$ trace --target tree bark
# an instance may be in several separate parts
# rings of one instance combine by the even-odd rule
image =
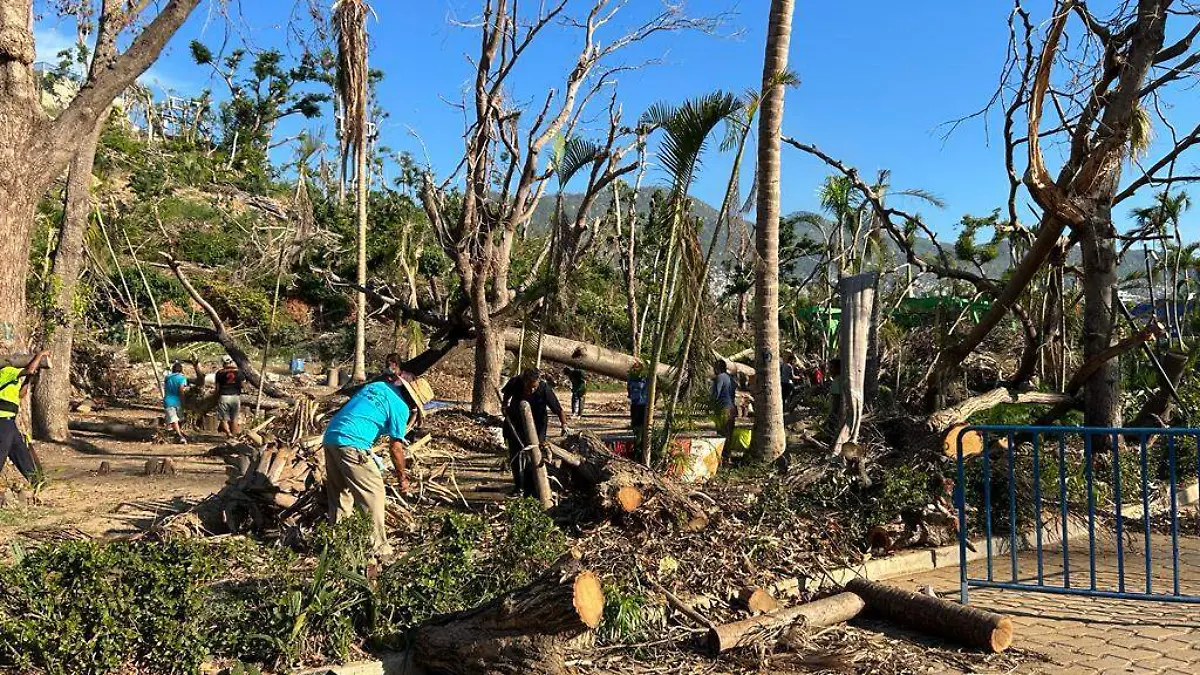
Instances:
[[[69,167],[66,187],[64,219],[53,261],[53,316],[49,319],[57,323],[45,346],[59,367],[42,373],[31,397],[32,430],[35,437],[41,440],[63,442],[70,438],[68,423],[71,386],[70,377],[75,321],[75,295],[82,265],[84,240],[92,207],[91,188],[96,147],[103,124],[101,120],[82,145]]]
[[[367,279],[367,200],[368,196],[366,144],[365,140],[359,142],[356,149],[357,265],[357,282],[360,288],[365,287]],[[353,381],[364,382],[366,378],[366,339],[365,335],[366,325],[366,294],[360,290],[356,296],[356,335],[353,372]]]
[[[567,672],[564,658],[569,640],[597,628],[603,615],[604,597],[599,579],[592,573],[582,569],[577,559],[568,558],[530,584],[473,609],[435,618],[418,627],[414,639],[414,661],[419,666],[433,672],[467,675],[503,673],[541,675],[560,675]]]
[[[500,385],[505,353],[505,332],[497,327],[489,319],[481,322],[476,321],[475,368],[472,396],[472,410],[476,412],[484,412],[498,415],[500,402],[497,398],[496,389]]]
[[[757,225],[756,229],[755,296],[755,364],[757,383],[754,389],[755,415],[752,452],[760,461],[771,461],[783,453],[786,441],[783,419],[782,389],[780,376],[779,293],[780,141],[786,89],[780,77],[787,71],[794,4],[794,0],[772,0],[763,69],[762,98],[759,124]]]
[[[853,579],[846,586],[846,590],[858,595],[866,601],[868,609],[899,625],[995,652],[1002,652],[1012,644],[1013,624],[1008,617],[929,596],[906,591],[896,587],[860,579]]]
[[[1101,217],[1101,222],[1089,223],[1082,227],[1080,241],[1084,274],[1083,353],[1085,363],[1101,356],[1110,346],[1116,324],[1114,302],[1120,301],[1116,298],[1117,270],[1117,259],[1110,217]],[[1083,396],[1085,425],[1100,427],[1119,427],[1121,423],[1120,388],[1120,360],[1114,358],[1104,360],[1085,381]],[[1110,216],[1109,209],[1103,208],[1096,215]]]
[[[685,489],[665,479],[655,471],[641,464],[612,454],[602,440],[590,433],[584,432],[566,439],[566,449],[549,443],[547,451],[565,465],[560,481],[566,489],[587,497],[600,512],[619,517],[637,512],[645,505],[653,504],[657,513],[665,515],[668,519],[685,518],[690,529],[700,529],[708,523],[708,517],[703,508],[691,498]]]
[[[811,627],[828,626],[849,621],[861,613],[865,606],[863,599],[853,592],[845,592],[823,599],[712,628],[707,635],[707,646],[715,655],[739,647],[754,644],[761,634],[769,634],[772,630],[792,624]]]

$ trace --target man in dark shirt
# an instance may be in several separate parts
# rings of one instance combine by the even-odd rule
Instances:
[[[732,378],[727,371],[727,363],[722,359],[714,362],[714,374],[711,386],[711,395],[718,432],[728,439],[731,435],[736,421],[735,395],[736,387]]]
[[[795,391],[798,377],[797,369],[795,365],[795,354],[789,353],[781,363],[780,368],[782,396],[785,410],[786,411],[788,402]]]
[[[524,439],[525,423],[521,403],[529,402],[538,439],[530,442],[545,442],[548,429],[548,413],[552,411],[558,416],[563,436],[570,432],[564,412],[552,388],[542,381],[541,374],[538,370],[532,369],[510,379],[501,390],[502,405],[506,421],[504,433],[516,492],[531,496],[535,495],[534,467],[525,461],[523,450],[527,444]]]
[[[231,438],[237,436],[239,432],[239,418],[242,388],[245,379],[243,374],[230,356],[223,356],[223,367],[215,373],[218,397],[216,412],[219,423],[219,429]]]
[[[571,385],[571,395],[572,393],[571,405],[572,415],[577,419],[583,415],[584,409],[584,401],[586,393],[586,375],[583,370],[568,367],[563,370],[563,375],[567,378]]]

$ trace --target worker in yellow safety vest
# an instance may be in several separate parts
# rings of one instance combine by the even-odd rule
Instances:
[[[21,402],[27,392],[29,384],[28,378],[37,372],[48,351],[42,351],[32,358],[23,369],[7,363],[0,367],[0,472],[10,456],[21,474],[32,483],[37,482],[37,468],[24,436],[18,428],[16,421]]]

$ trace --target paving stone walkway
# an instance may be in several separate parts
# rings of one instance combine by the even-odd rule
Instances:
[[[1047,661],[1022,667],[1016,672],[1091,675],[1099,673],[1162,673],[1176,675],[1200,675],[1200,604],[1112,599],[994,589],[970,589],[969,604],[1011,615],[1016,627],[1014,646],[1043,655]],[[1122,560],[1126,592],[1146,592],[1146,558],[1142,535],[1126,533],[1119,558],[1114,536],[1097,536],[1095,588],[1118,591]],[[1092,586],[1087,538],[1070,543],[1065,574],[1061,547],[1048,548],[1042,562],[1041,583],[1048,587],[1063,587],[1068,576],[1071,588]],[[1173,592],[1176,574],[1171,564],[1172,538],[1154,533],[1151,538],[1150,563],[1151,593]],[[1182,535],[1179,539],[1179,589],[1182,594],[1200,595],[1200,538]],[[932,586],[941,597],[959,599],[959,569],[945,568],[889,582],[910,588]],[[1023,583],[1038,584],[1038,562],[1034,553],[1019,554],[1016,577]],[[1009,582],[1013,577],[1009,552],[996,550],[993,558],[992,579]],[[971,578],[987,578],[987,562],[981,561],[967,565]]]

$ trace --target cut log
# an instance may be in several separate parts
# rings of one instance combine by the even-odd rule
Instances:
[[[600,438],[588,432],[581,432],[566,439],[567,449],[548,443],[547,450],[562,463],[560,482],[569,490],[591,499],[599,510],[617,516],[644,512],[648,504],[654,504],[658,513],[666,513],[683,523],[695,523],[696,529],[701,529],[708,524],[708,517],[703,508],[680,487],[666,480],[654,471],[640,464],[612,454]]]
[[[105,435],[124,440],[143,442],[155,440],[158,436],[158,430],[151,427],[145,427],[115,422],[96,422],[80,420],[71,420],[68,424],[70,430]]]
[[[738,595],[738,601],[741,606],[746,609],[753,615],[765,614],[777,611],[780,607],[779,602],[766,590],[760,587],[748,587],[742,589]]]
[[[522,401],[520,405],[523,416],[525,437],[533,467],[535,478],[535,488],[540,502],[545,510],[553,507],[553,497],[548,478],[546,467],[541,450],[540,442],[530,404],[526,401]]]
[[[636,511],[643,501],[641,490],[630,485],[626,485],[619,488],[616,493],[615,501],[624,513],[631,513]]]
[[[990,612],[863,579],[853,579],[846,586],[847,590],[862,597],[872,612],[900,626],[996,653],[1002,652],[1011,645],[1013,637],[1013,623],[1008,617]]]
[[[716,655],[735,648],[753,644],[766,634],[793,625],[812,626],[827,626],[848,621],[861,613],[865,606],[864,599],[852,592],[845,592],[824,599],[715,627],[708,632],[707,647]]]
[[[583,570],[576,559],[568,557],[530,584],[473,609],[434,618],[418,627],[414,639],[414,664],[432,672],[468,675],[502,673],[528,673],[536,675],[560,675],[566,672],[565,658],[570,641],[598,627],[603,614],[604,597],[600,581],[593,573]]]
[[[977,431],[967,429],[967,424],[956,424],[946,432],[943,442],[943,453],[950,458],[957,458],[961,441],[962,454],[964,458],[980,454],[983,450],[983,442],[982,435]]]

